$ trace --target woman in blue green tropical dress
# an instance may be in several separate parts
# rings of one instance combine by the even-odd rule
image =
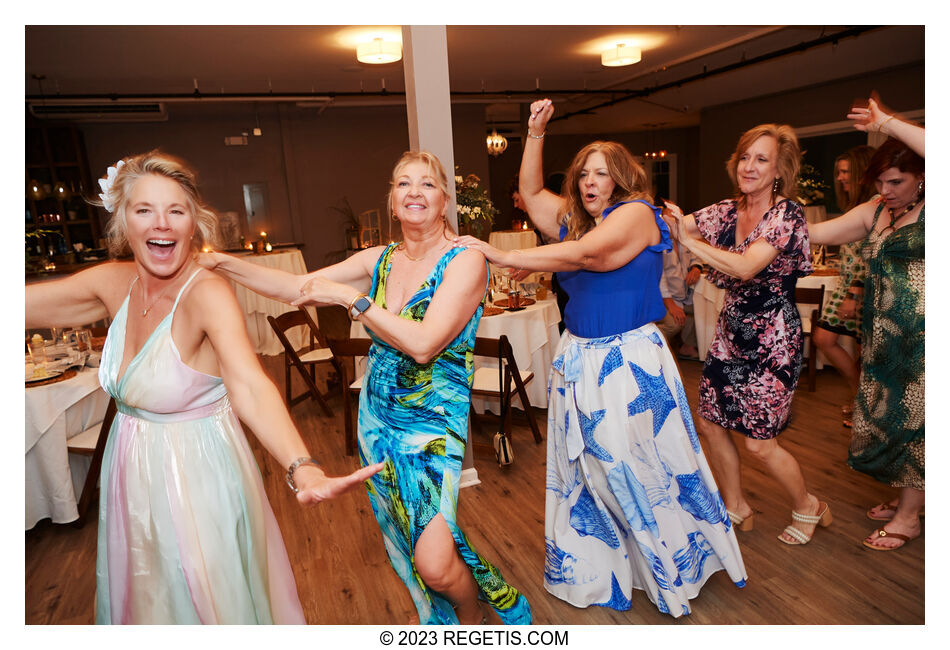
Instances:
[[[404,242],[363,250],[341,263],[301,277],[249,264],[228,256],[215,255],[215,268],[254,290],[293,304],[336,304],[346,307],[352,319],[362,321],[373,340],[360,397],[359,443],[361,463],[385,462],[385,468],[366,486],[392,565],[411,593],[421,624],[478,623],[484,619],[477,599],[487,600],[505,624],[530,624],[531,610],[525,597],[505,582],[498,570],[473,549],[456,521],[459,481],[467,434],[475,335],[487,286],[487,265],[481,252],[453,248],[445,216],[448,200],[448,178],[438,158],[427,152],[407,152],[395,165],[388,202],[392,218],[400,222]]]

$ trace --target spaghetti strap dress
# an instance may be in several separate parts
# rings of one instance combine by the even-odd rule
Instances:
[[[385,468],[367,482],[369,496],[391,564],[408,589],[423,624],[458,624],[452,603],[426,585],[415,568],[414,550],[419,537],[434,517],[441,513],[448,525],[459,554],[472,573],[479,589],[479,598],[488,602],[506,624],[530,624],[532,611],[524,595],[505,582],[500,572],[474,549],[458,525],[456,517],[459,482],[467,436],[475,337],[482,310],[481,304],[467,324],[449,345],[428,363],[421,364],[393,347],[367,328],[373,342],[360,396],[359,417],[359,454],[364,465],[385,461]],[[446,267],[463,248],[448,250],[399,313],[399,317],[421,322],[432,297],[442,281]],[[386,285],[397,244],[391,244],[381,255],[374,270],[370,295],[377,305],[386,309]]]
[[[183,285],[169,314],[162,320],[119,378],[125,348],[129,298],[125,299],[108,332],[99,371],[100,384],[116,401],[118,410],[106,445],[102,464],[98,535],[96,622],[104,624],[232,624],[305,624],[289,560],[253,455],[231,406],[222,378],[200,372],[183,363],[170,331],[179,301],[200,268]]]

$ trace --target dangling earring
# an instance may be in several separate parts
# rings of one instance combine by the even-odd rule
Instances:
[[[395,223],[399,221],[399,220],[397,217],[394,212],[391,215],[391,221]]]
[[[773,194],[777,194],[779,192],[780,186],[780,178],[776,177],[774,180],[773,184],[772,191]]]
[[[921,179],[918,184],[917,193],[917,197],[918,201],[922,196],[924,191],[924,181]]]

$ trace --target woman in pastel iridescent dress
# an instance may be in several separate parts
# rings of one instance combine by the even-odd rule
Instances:
[[[361,390],[358,426],[360,460],[365,464],[385,462],[384,469],[368,485],[368,493],[393,567],[410,592],[422,624],[477,623],[484,619],[477,599],[487,600],[504,623],[525,624],[532,622],[527,599],[504,581],[499,571],[474,550],[456,521],[459,481],[467,434],[475,336],[487,287],[487,265],[481,253],[454,248],[445,216],[448,205],[448,178],[440,161],[429,152],[406,152],[394,167],[388,204],[392,218],[399,220],[405,241],[363,250],[341,263],[301,276],[264,268],[218,252],[202,256],[202,263],[264,295],[295,304],[333,304],[346,307],[352,319],[362,321],[373,341]]]
[[[288,468],[287,479],[301,504],[315,503],[358,486],[382,467],[367,467],[342,478],[328,478],[310,456],[273,383],[265,376],[248,339],[242,314],[228,281],[200,268],[193,257],[203,244],[213,242],[218,218],[200,199],[194,173],[178,159],[156,151],[121,160],[103,182],[102,204],[113,216],[107,231],[112,256],[132,253],[134,261],[106,263],[61,280],[26,287],[26,327],[72,326],[112,318],[98,374],[103,387],[116,401],[118,410],[108,437],[102,464],[98,530],[96,622],[117,624],[222,623],[305,623],[290,563],[256,463],[237,418],[247,422],[279,465]]]
[[[792,503],[792,521],[778,537],[788,545],[807,545],[818,525],[829,526],[832,520],[830,507],[808,491],[799,463],[777,438],[788,427],[794,394],[800,375],[804,341],[800,315],[793,296],[798,278],[812,273],[806,222],[802,206],[786,196],[796,189],[802,154],[794,130],[787,125],[765,124],[753,127],[741,135],[726,168],[737,194],[684,217],[678,207],[668,202],[677,239],[712,269],[706,277],[727,292],[700,380],[699,427],[708,443],[711,459],[733,522],[743,531],[752,530],[755,514],[742,489],[740,457],[731,432],[742,434],[746,450],[763,465]]]
[[[543,188],[542,147],[545,127],[555,111],[549,99],[532,103],[520,176],[520,193],[535,227],[558,243],[520,251],[501,251],[471,237],[461,237],[456,244],[480,250],[495,264],[528,271],[554,270],[568,297],[564,317],[566,327],[556,352],[549,383],[544,586],[550,593],[578,607],[597,605],[624,611],[632,606],[632,589],[642,589],[659,610],[675,617],[690,613],[689,600],[697,596],[708,577],[722,568],[739,588],[745,584],[746,574],[734,532],[698,439],[676,363],[655,323],[666,314],[659,287],[664,251],[672,249],[667,226],[645,192],[646,173],[620,143],[598,141],[581,148],[570,167],[561,197]]]
[[[855,107],[848,116],[860,131],[883,133],[890,136],[877,150],[868,165],[866,179],[873,182],[881,196],[859,205],[840,217],[812,226],[812,242],[827,244],[859,243],[868,265],[864,299],[861,368],[848,462],[851,467],[897,489],[897,498],[874,506],[866,512],[869,519],[886,522],[863,539],[863,546],[879,551],[893,551],[922,534],[921,517],[925,499],[925,214],[924,171],[925,136],[923,127],[884,112],[872,98],[867,108]]]

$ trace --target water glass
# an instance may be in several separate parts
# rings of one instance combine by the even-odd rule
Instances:
[[[44,341],[31,340],[28,344],[28,348],[31,360],[33,364],[35,372],[39,371],[43,371],[46,369],[47,357]]]

